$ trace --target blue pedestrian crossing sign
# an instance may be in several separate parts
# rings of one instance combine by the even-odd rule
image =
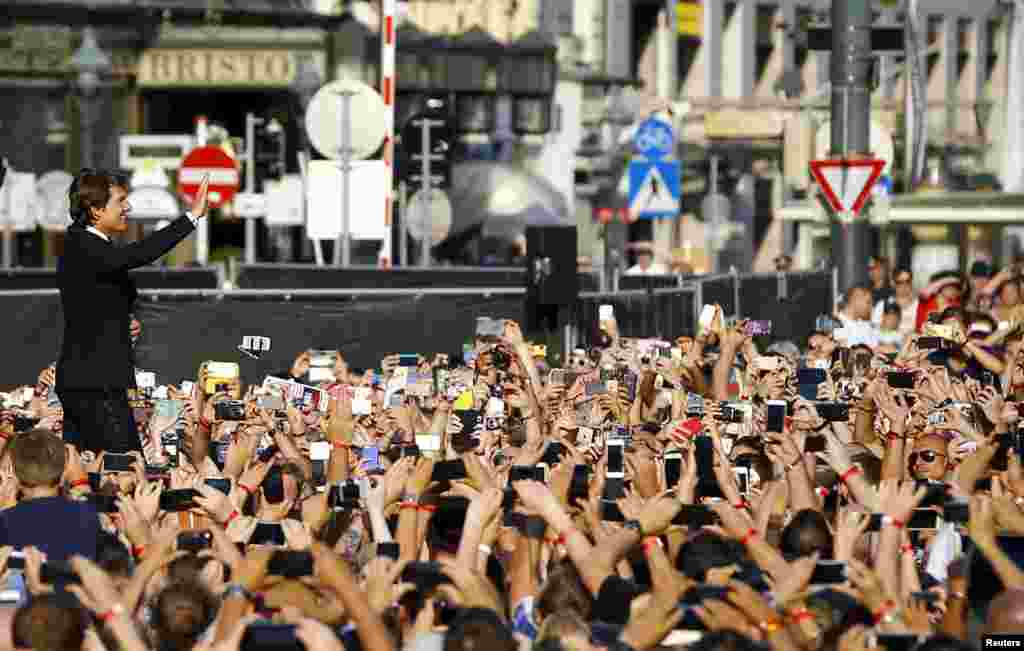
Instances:
[[[660,219],[677,217],[680,207],[681,185],[681,166],[678,160],[672,159],[655,160],[641,159],[633,159],[629,165],[629,179],[630,183],[629,198],[630,211],[635,218],[644,219]]]
[[[634,147],[640,156],[650,159],[658,159],[668,157],[674,153],[675,137],[672,125],[664,120],[652,117],[646,120],[639,125],[633,138]]]

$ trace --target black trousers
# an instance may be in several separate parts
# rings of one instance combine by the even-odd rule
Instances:
[[[89,450],[98,453],[102,451],[121,453],[132,451],[141,451],[141,444],[133,413],[127,398],[127,389],[63,389],[58,392],[64,414],[64,437],[66,442],[74,444],[80,451]]]

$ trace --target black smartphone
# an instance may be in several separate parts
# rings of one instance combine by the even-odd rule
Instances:
[[[693,527],[699,527],[713,525],[717,520],[717,515],[706,506],[702,505],[696,505],[684,504],[681,509],[673,519],[672,524]]]
[[[50,584],[56,583],[69,584],[76,584],[80,583],[80,579],[69,563],[65,561],[46,561],[41,564],[40,571],[40,579],[43,583]]]
[[[421,456],[421,452],[418,446],[414,445],[406,445],[401,447],[401,457],[411,457],[418,458]]]
[[[377,556],[387,558],[397,561],[400,556],[400,547],[399,543],[393,542],[381,542],[377,544]]]
[[[587,499],[589,494],[589,482],[591,470],[589,466],[580,464],[574,467],[569,490],[569,499],[570,505],[575,505]]]
[[[251,623],[244,632],[238,651],[304,651],[306,646],[296,637],[296,624],[277,624],[267,621]]]
[[[215,419],[219,421],[240,421],[245,420],[245,402],[234,400],[223,400],[214,404],[214,409]]]
[[[535,466],[529,466],[513,465],[510,470],[509,475],[509,486],[511,487],[512,483],[517,481],[532,480],[544,482],[543,471]]]
[[[697,467],[697,475],[699,480],[715,479],[714,470],[713,472],[715,453],[712,437],[705,435],[700,435],[693,438],[695,449],[695,456]]]
[[[809,583],[812,585],[827,585],[844,583],[847,579],[845,562],[829,561],[818,561],[813,572]]]
[[[161,493],[159,500],[159,508],[164,511],[171,512],[178,512],[185,511],[198,507],[194,499],[200,495],[195,489],[177,489],[175,490],[166,490]]]
[[[615,501],[609,500],[601,500],[602,512],[602,520],[612,522],[624,522],[625,518],[619,506]]]
[[[269,446],[263,450],[258,453],[257,458],[259,462],[264,463],[268,463],[272,460],[279,450],[278,446],[275,444]]]
[[[285,497],[283,475],[280,466],[273,466],[267,473],[261,485],[264,497],[268,503],[277,504],[282,503]]]
[[[24,570],[25,566],[25,555],[23,551],[15,550],[10,553],[8,560],[7,568],[13,570]]]
[[[248,542],[251,545],[260,545],[283,546],[286,544],[286,538],[282,527],[280,523],[268,523],[262,522],[257,524]]]
[[[187,531],[178,534],[177,545],[178,550],[193,553],[197,553],[212,547],[213,539],[212,533],[207,530],[201,531]]]
[[[827,440],[825,436],[808,436],[805,440],[804,453],[813,452],[822,452],[826,450],[827,444]]]
[[[208,478],[203,482],[207,485],[221,492],[226,495],[229,495],[231,491],[231,480],[227,478]]]
[[[943,508],[943,517],[944,521],[960,524],[966,524],[969,520],[969,503],[964,500],[951,500],[946,502]]]
[[[915,377],[913,373],[909,372],[887,372],[887,380],[888,384],[891,388],[904,389],[913,389],[915,385]]]
[[[118,512],[118,508],[117,504],[118,496],[101,493],[92,493],[87,496],[87,501],[95,507],[97,513],[114,513]]]
[[[671,491],[677,485],[681,475],[682,463],[682,453],[677,450],[671,450],[665,453],[664,457],[666,484]]]
[[[828,422],[845,422],[849,420],[849,404],[842,402],[821,402],[816,404],[816,411],[821,418]]]
[[[825,369],[817,368],[801,368],[797,370],[797,383],[801,385],[817,385],[825,382],[827,378],[827,374]]]
[[[917,348],[920,350],[949,350],[955,347],[955,345],[952,341],[939,337],[920,337],[917,341]]]
[[[129,454],[122,454],[106,453],[103,457],[103,473],[120,472],[132,472],[132,466],[136,461],[136,457]]]
[[[419,355],[415,354],[399,354],[398,365],[400,367],[413,368],[419,366]]]
[[[786,401],[770,400],[767,403],[766,428],[768,432],[781,433],[784,429],[785,419],[787,408]]]
[[[540,461],[540,463],[546,464],[550,467],[560,463],[562,456],[566,453],[566,449],[563,443],[556,441],[549,443],[545,449]]]
[[[462,459],[456,459],[436,462],[434,466],[431,479],[440,482],[449,481],[454,481],[467,478],[467,474],[465,464]]]
[[[936,506],[944,506],[947,502],[949,491],[949,487],[944,482],[926,481],[917,481],[916,488],[925,488],[925,495],[918,506],[922,508]]]
[[[350,480],[338,484],[332,485],[328,492],[328,506],[332,509],[353,509],[359,507],[360,494],[359,485]]]
[[[283,550],[274,551],[268,564],[268,575],[277,576],[288,578],[297,578],[314,575],[314,560],[311,552],[307,551]]]

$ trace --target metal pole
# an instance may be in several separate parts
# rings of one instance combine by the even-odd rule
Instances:
[[[712,154],[710,158],[709,180],[710,186],[708,190],[709,195],[717,195],[719,186],[720,156]],[[710,258],[710,262],[709,273],[714,274],[719,272],[721,263],[720,253],[717,249],[722,247],[715,245],[715,248],[708,247],[707,253]],[[712,228],[718,228],[720,225],[718,215],[714,215],[713,221],[708,214],[704,214],[705,229]]]
[[[256,127],[263,123],[263,119],[257,117],[252,113],[246,113],[246,120],[246,193],[255,193],[255,137]],[[254,218],[245,216],[245,260],[247,264],[255,264],[255,253],[256,227]]]
[[[869,73],[870,69],[872,12],[870,0],[834,0],[831,9],[833,42],[830,62],[831,92],[831,154],[835,157],[870,154],[870,100]],[[867,261],[870,254],[870,236],[868,215],[864,214],[850,224],[834,218],[831,228],[831,239],[834,265],[838,268],[840,288],[843,292],[853,285],[867,282]]]
[[[210,218],[198,219],[196,230],[195,250],[197,263],[201,266],[205,267],[208,263],[209,255],[209,239]],[[196,146],[206,146],[208,133],[205,118],[200,117],[196,123]]]
[[[420,209],[423,213],[421,224],[428,225],[421,241],[420,260],[420,266],[424,268],[430,268],[430,232],[432,191],[430,137],[431,121],[429,117],[423,117],[421,128],[421,170],[422,178],[421,191],[424,195],[420,202]]]
[[[387,227],[385,239],[378,254],[378,265],[388,269],[392,263],[393,253],[392,249],[394,180],[394,119],[396,80],[396,16],[398,4],[397,0],[380,0],[380,88],[385,107],[384,120],[386,129],[382,155],[386,171],[386,178],[383,216]]]
[[[7,160],[3,159],[3,165],[7,170],[7,179],[4,184],[8,187],[0,186],[0,193],[4,201],[4,209],[2,214],[6,216],[3,226],[2,261],[2,265],[3,269],[9,269],[13,266],[14,248],[14,239],[12,207],[12,201],[10,189],[10,174],[13,172],[7,164]]]
[[[341,142],[340,151],[342,171],[342,225],[341,234],[336,242],[333,257],[333,263],[335,267],[342,266],[346,267],[350,266],[351,247],[350,234],[350,201],[351,143],[351,99],[354,94],[350,91],[343,91],[339,93],[341,100]]]
[[[407,186],[405,181],[399,182],[398,203],[398,211],[400,215],[400,228],[398,249],[395,262],[397,266],[410,266],[408,256],[409,252],[408,239],[407,207],[408,205]]]

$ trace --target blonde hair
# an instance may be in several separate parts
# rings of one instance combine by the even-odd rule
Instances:
[[[546,639],[555,639],[559,641],[565,651],[586,651],[576,640],[588,640],[590,636],[590,628],[580,616],[570,611],[552,614],[545,618],[539,629],[535,644],[538,645]]]

